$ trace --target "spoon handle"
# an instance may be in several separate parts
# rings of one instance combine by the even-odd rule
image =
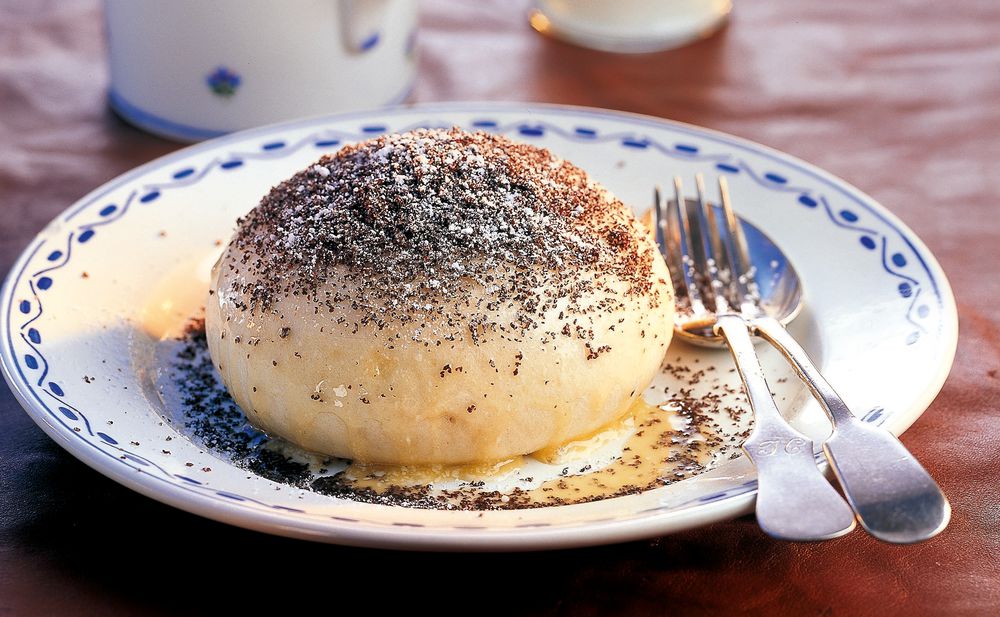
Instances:
[[[786,540],[823,540],[841,536],[855,527],[854,513],[817,467],[813,453],[813,442],[788,424],[777,409],[754,348],[747,322],[737,314],[720,315],[715,326],[716,333],[724,337],[734,359],[754,414],[754,428],[742,447],[757,469],[758,483],[756,510],[758,523],[765,532],[773,537]]]
[[[911,543],[929,539],[944,529],[950,519],[950,505],[935,481],[894,435],[885,429],[863,421],[856,417],[811,361],[804,350],[776,319],[767,317],[753,320],[750,325],[753,333],[765,339],[787,358],[829,416],[834,426],[833,433],[823,445],[823,449],[848,500],[866,530],[876,538],[892,543]]]

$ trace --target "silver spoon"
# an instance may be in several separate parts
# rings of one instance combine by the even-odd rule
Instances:
[[[670,203],[670,214],[657,194],[656,214],[659,245],[669,264],[675,283],[677,306],[674,329],[678,337],[702,345],[721,345],[729,348],[742,381],[753,415],[753,429],[741,447],[757,471],[755,510],[758,524],[765,533],[781,540],[810,541],[832,539],[853,530],[856,525],[855,516],[850,507],[819,470],[815,460],[812,440],[789,425],[777,409],[754,348],[747,319],[762,315],[756,304],[744,307],[741,302],[730,299],[715,257],[721,252],[719,234],[711,236],[703,232],[716,226],[715,210],[705,205],[703,185],[699,176],[695,216],[689,216],[689,203],[683,199],[680,178],[674,180],[676,199]],[[765,245],[764,236],[752,230],[748,234]],[[795,310],[799,301],[795,299],[784,308]],[[748,277],[744,282],[753,283]]]
[[[766,340],[786,357],[827,414],[833,425],[833,433],[823,444],[823,450],[851,507],[864,528],[875,537],[892,543],[911,543],[929,539],[944,529],[950,518],[950,505],[937,484],[895,436],[883,428],[864,422],[854,415],[829,383],[824,378],[803,349],[783,327],[800,312],[802,302],[801,283],[789,260],[763,232],[736,217],[731,206],[725,177],[719,177],[721,217],[716,217],[716,208],[708,205],[704,196],[703,181],[699,174],[697,206],[701,225],[694,244],[699,243],[710,267],[717,270],[709,276],[714,295],[724,298],[747,325],[750,333]],[[691,319],[679,323],[675,331],[682,338],[698,344],[723,345],[724,323],[710,327]],[[689,202],[682,197],[679,180],[675,180],[676,198],[674,204],[683,202],[687,211]],[[667,232],[660,217],[661,234]],[[727,273],[741,273],[736,278]]]

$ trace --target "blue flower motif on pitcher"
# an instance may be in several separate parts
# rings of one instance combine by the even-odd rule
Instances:
[[[236,73],[223,66],[219,66],[215,71],[206,77],[207,84],[215,94],[227,98],[233,96],[241,83],[241,77]]]

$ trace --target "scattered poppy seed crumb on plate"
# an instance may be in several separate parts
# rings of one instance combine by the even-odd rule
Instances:
[[[516,488],[506,493],[486,489],[483,481],[471,481],[454,490],[439,490],[430,485],[390,485],[379,491],[360,486],[342,474],[316,475],[305,465],[267,446],[272,439],[250,426],[216,376],[208,353],[203,320],[193,320],[180,340],[173,364],[172,380],[180,393],[183,432],[210,451],[259,476],[291,487],[361,502],[412,508],[447,510],[507,510],[563,505],[636,494],[696,475],[705,469],[701,461],[705,452],[736,456],[742,435],[723,438],[717,415],[729,416],[738,421],[746,412],[745,402],[725,406],[723,396],[731,396],[735,391],[724,385],[714,385],[707,396],[692,396],[689,388],[698,384],[713,367],[697,371],[678,363],[665,364],[663,371],[678,378],[678,388],[666,388],[664,393],[668,402],[677,407],[687,426],[680,430],[661,430],[664,442],[682,446],[668,460],[660,477],[649,485],[628,485],[597,497],[570,499],[554,496],[546,500],[528,490]],[[562,476],[592,472],[586,464],[581,469],[564,467]],[[657,430],[653,421],[638,430]],[[704,441],[689,441],[694,434],[702,434]],[[469,413],[474,413],[476,405],[469,405]],[[201,472],[211,472],[211,467],[202,467]]]

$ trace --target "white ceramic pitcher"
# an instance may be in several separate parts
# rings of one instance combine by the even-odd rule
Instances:
[[[303,116],[360,109],[401,101],[408,92],[415,73],[416,2],[407,0],[105,0],[111,75],[110,104],[124,119],[148,131],[181,141],[195,141],[258,125]]]

